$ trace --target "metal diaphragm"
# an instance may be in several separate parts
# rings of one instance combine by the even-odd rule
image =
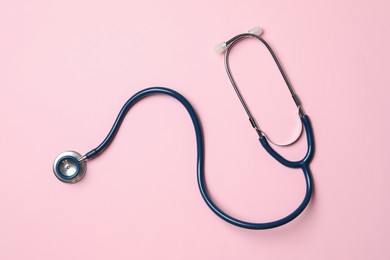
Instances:
[[[83,178],[85,174],[87,169],[85,160],[80,160],[82,157],[82,155],[74,151],[65,151],[56,157],[53,164],[53,170],[56,177],[63,182],[68,183],[75,183],[79,181]]]

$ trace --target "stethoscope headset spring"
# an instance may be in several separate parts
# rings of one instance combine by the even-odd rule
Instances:
[[[258,134],[260,142],[267,152],[279,162],[289,168],[301,168],[305,177],[306,187],[306,192],[303,200],[299,206],[290,214],[278,220],[264,223],[253,223],[240,220],[229,215],[220,209],[212,200],[206,187],[204,171],[204,144],[203,135],[199,119],[194,109],[187,99],[179,93],[169,88],[157,87],[153,87],[141,90],[132,96],[124,105],[120,111],[111,129],[106,137],[101,144],[84,155],[78,153],[73,151],[66,151],[57,156],[53,164],[53,170],[56,177],[61,181],[67,183],[77,183],[85,176],[87,167],[86,162],[98,156],[110,145],[117,133],[126,115],[132,106],[145,97],[156,94],[162,94],[170,96],[176,99],[185,107],[191,118],[195,131],[197,147],[197,179],[200,192],[204,200],[210,209],[218,216],[229,223],[242,228],[253,229],[268,229],[277,227],[285,224],[291,221],[301,214],[308,204],[311,198],[312,192],[312,178],[309,168],[309,164],[312,159],[314,151],[314,143],[311,125],[308,117],[305,113],[297,96],[293,90],[278,60],[270,47],[265,40],[260,37],[262,30],[257,27],[246,33],[238,35],[229,40],[218,45],[215,49],[220,52],[225,52],[225,68],[236,93],[248,116],[252,126]],[[267,47],[278,67],[287,85],[298,108],[301,121],[306,131],[308,147],[307,153],[302,160],[296,161],[291,161],[287,160],[276,152],[269,144],[265,135],[260,129],[242,97],[230,72],[230,68],[228,63],[230,50],[237,42],[250,37],[260,40]]]

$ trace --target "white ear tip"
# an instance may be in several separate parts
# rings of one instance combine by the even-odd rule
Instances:
[[[249,33],[260,36],[263,32],[263,29],[260,27],[255,27],[251,29],[247,32]]]
[[[223,42],[219,43],[219,44],[215,46],[214,50],[218,53],[222,53],[225,52],[225,51],[227,48],[226,42]]]

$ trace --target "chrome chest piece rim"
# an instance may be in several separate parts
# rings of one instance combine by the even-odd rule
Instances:
[[[53,171],[56,177],[61,181],[67,183],[75,183],[81,180],[85,176],[87,167],[86,166],[86,162],[83,158],[82,155],[74,151],[65,151],[56,157],[53,164]]]

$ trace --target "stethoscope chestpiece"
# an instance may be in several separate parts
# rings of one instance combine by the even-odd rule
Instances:
[[[86,166],[86,162],[83,156],[78,153],[74,151],[65,151],[56,157],[53,164],[53,171],[56,177],[61,181],[67,183],[72,183],[70,184],[76,183],[82,179],[85,176],[87,167]]]

